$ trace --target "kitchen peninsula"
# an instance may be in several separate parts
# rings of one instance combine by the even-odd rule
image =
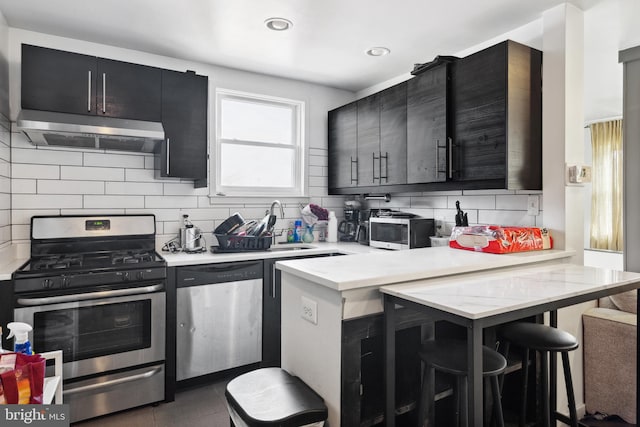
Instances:
[[[379,287],[419,280],[426,283],[435,278],[443,280],[461,275],[472,278],[477,272],[508,268],[519,271],[537,265],[569,262],[575,252],[567,250],[548,250],[499,255],[452,249],[448,247],[435,247],[408,251],[380,252],[342,257],[310,259],[277,262],[277,267],[282,271],[282,367],[303,380],[324,398],[329,410],[329,423],[332,427],[358,425],[364,420],[380,421],[381,414],[371,408],[380,406],[379,399],[384,391],[367,379],[364,365],[366,357],[382,357],[375,349],[381,344],[383,302]],[[398,330],[425,322],[420,318],[400,318]],[[373,383],[380,383],[383,378],[379,363],[378,368],[372,375],[376,378]],[[410,403],[403,409],[399,404],[400,411],[413,409]],[[367,386],[377,388],[375,394],[368,390]],[[418,382],[420,375],[414,375]]]

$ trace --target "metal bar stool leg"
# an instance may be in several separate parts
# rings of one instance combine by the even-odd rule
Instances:
[[[526,422],[527,395],[528,388],[529,364],[529,355],[530,353],[528,348],[523,348],[522,367],[522,398],[520,415],[519,422],[519,427],[524,427]]]
[[[498,427],[504,427],[504,422],[502,410],[501,399],[501,394],[497,376],[492,376],[490,379],[492,390],[494,402],[494,413],[493,418],[494,416]]]
[[[573,386],[572,379],[569,362],[568,353],[563,351],[561,354],[565,381],[569,408],[571,424],[572,427],[578,427],[577,413],[576,409],[575,398],[573,390]]]
[[[467,412],[468,404],[468,395],[467,376],[457,376],[458,386],[458,391],[460,407],[459,413],[460,415],[460,427],[468,427],[468,410]]]
[[[551,423],[549,386],[549,375],[548,360],[549,362],[548,352],[542,350],[541,355],[541,384],[543,396],[543,425],[546,427],[550,427]]]

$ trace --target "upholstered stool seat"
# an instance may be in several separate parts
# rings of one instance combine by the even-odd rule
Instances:
[[[243,374],[230,381],[227,385],[225,393],[232,426],[267,427],[265,426],[294,427],[311,425],[316,426],[322,426],[328,415],[327,407],[320,396],[300,379],[279,368],[262,368]]]
[[[428,370],[431,369],[456,376],[455,394],[456,404],[456,425],[468,426],[467,407],[467,344],[465,340],[447,339],[426,340],[419,353],[421,359],[425,364],[420,414],[425,417],[427,411],[424,406],[433,406],[431,402],[425,402],[429,379]],[[498,383],[498,376],[503,373],[507,365],[506,359],[499,353],[483,345],[483,376],[490,378],[494,407],[494,415],[498,426],[504,426],[500,394]]]
[[[553,352],[561,354],[570,414],[570,425],[577,427],[578,422],[570,368],[568,356],[568,352],[578,348],[578,343],[575,337],[569,333],[556,328],[541,324],[524,322],[516,322],[499,327],[498,334],[500,341],[506,341],[505,354],[508,354],[510,343],[523,349],[522,366],[522,401],[519,425],[524,427],[526,418],[529,350],[539,351],[541,355],[541,368],[544,414],[544,426],[551,426],[551,420],[557,419],[556,414],[551,414],[549,405],[548,368],[548,353]]]

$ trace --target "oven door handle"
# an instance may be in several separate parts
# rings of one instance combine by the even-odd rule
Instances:
[[[70,388],[63,391],[63,395],[68,396],[76,394],[98,390],[140,380],[149,378],[159,373],[163,369],[159,366],[154,367],[154,368],[142,373],[117,379],[107,381],[100,383],[96,383],[78,387],[76,388]]]
[[[46,305],[95,299],[133,295],[152,293],[164,290],[164,285],[162,284],[149,285],[151,286],[103,291],[86,293],[57,296],[37,298],[18,298],[17,303],[23,306],[29,306]]]

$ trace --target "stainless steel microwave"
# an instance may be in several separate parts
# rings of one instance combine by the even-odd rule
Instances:
[[[387,217],[371,217],[369,220],[369,246],[395,250],[419,248],[431,246],[429,237],[435,234],[434,220],[426,218],[409,218]]]

